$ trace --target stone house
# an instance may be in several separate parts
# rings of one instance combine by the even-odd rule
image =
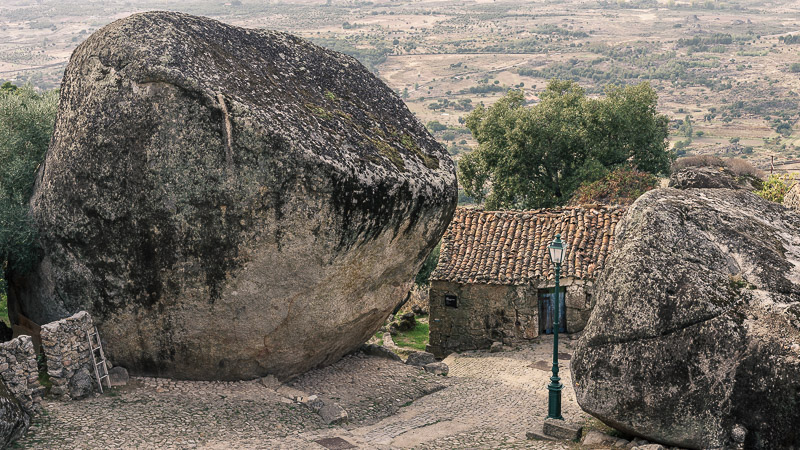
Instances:
[[[488,348],[493,341],[508,343],[552,332],[554,268],[546,248],[558,232],[567,246],[561,273],[561,332],[574,333],[583,329],[591,312],[593,283],[613,246],[616,225],[625,213],[625,206],[582,206],[524,211],[485,211],[459,207],[443,238],[439,261],[431,277],[430,296],[430,325],[429,350],[440,358],[454,351]]]

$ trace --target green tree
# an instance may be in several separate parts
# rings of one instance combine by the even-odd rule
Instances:
[[[4,270],[10,269],[24,271],[29,268],[35,258],[35,231],[30,222],[28,214],[28,201],[32,192],[36,171],[46,152],[53,131],[58,95],[56,90],[40,94],[31,87],[7,88],[5,84],[0,92],[0,264]]]
[[[526,108],[522,91],[511,91],[488,109],[480,105],[467,117],[466,124],[479,144],[478,148],[458,161],[460,181],[466,193],[480,202],[486,199],[486,208],[540,208],[565,204],[582,183],[596,181],[615,168],[625,165],[653,174],[667,174],[673,157],[667,148],[668,118],[656,112],[657,95],[647,83],[622,88],[613,86],[606,89],[606,97],[601,99],[587,98],[583,89],[571,81],[552,80],[541,94],[539,104]]]

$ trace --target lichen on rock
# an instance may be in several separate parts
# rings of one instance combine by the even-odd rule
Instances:
[[[800,445],[800,396],[800,323],[792,312],[800,310],[800,215],[743,189],[666,189],[645,193],[629,209],[618,227],[614,248],[596,285],[596,304],[571,361],[576,398],[583,409],[619,430],[654,441],[686,448],[792,448]]]
[[[136,14],[101,28],[75,50],[66,69],[54,136],[38,178],[30,209],[40,233],[43,259],[32,275],[16,278],[12,300],[22,314],[42,324],[84,309],[92,314],[104,338],[109,359],[135,373],[197,379],[241,379],[273,374],[284,379],[318,365],[331,363],[366,340],[405,295],[425,257],[437,243],[454,212],[457,196],[454,164],[446,152],[409,111],[396,94],[351,57],[332,52],[285,33],[237,28],[210,19],[169,12]]]

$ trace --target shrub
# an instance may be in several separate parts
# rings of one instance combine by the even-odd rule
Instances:
[[[569,203],[574,205],[600,203],[605,204],[630,204],[644,193],[657,187],[659,183],[658,177],[652,174],[627,167],[620,167],[599,180],[591,183],[585,183],[578,188]]]
[[[741,176],[751,176],[761,178],[765,175],[763,172],[755,167],[749,162],[745,160],[738,158],[731,158],[725,161],[726,166],[734,175]]]
[[[677,159],[673,164],[672,169],[673,172],[687,167],[724,167],[724,163],[722,159],[717,156],[711,155],[697,155],[693,156],[689,156]]]
[[[761,189],[755,192],[756,194],[767,200],[775,202],[782,203],[785,195],[795,183],[794,177],[790,174],[772,174],[764,181]]]
[[[28,215],[28,201],[32,192],[37,169],[44,157],[53,131],[57,101],[57,91],[52,91],[41,94],[29,86],[14,88],[4,85],[0,92],[0,268],[25,272],[33,262],[36,253],[35,232]]]
[[[447,129],[447,126],[437,121],[429,121],[426,126],[430,132],[435,132],[442,131]]]

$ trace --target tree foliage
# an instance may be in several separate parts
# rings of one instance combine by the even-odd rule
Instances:
[[[667,174],[673,158],[667,147],[668,118],[656,112],[657,96],[648,83],[624,87],[608,87],[603,99],[588,98],[582,88],[572,81],[552,80],[541,94],[539,104],[526,108],[522,91],[511,91],[488,109],[480,105],[467,117],[466,124],[479,144],[476,150],[462,158],[459,163],[460,181],[466,193],[479,201],[486,200],[487,209],[551,207],[565,204],[581,184],[598,180],[615,168],[626,165],[651,174]]]
[[[37,168],[41,162],[48,147],[53,130],[58,95],[55,90],[41,94],[29,86],[17,87],[5,83],[0,90],[0,267],[23,271],[28,269],[34,258],[35,246],[35,232],[28,215],[28,201],[31,195]]]

